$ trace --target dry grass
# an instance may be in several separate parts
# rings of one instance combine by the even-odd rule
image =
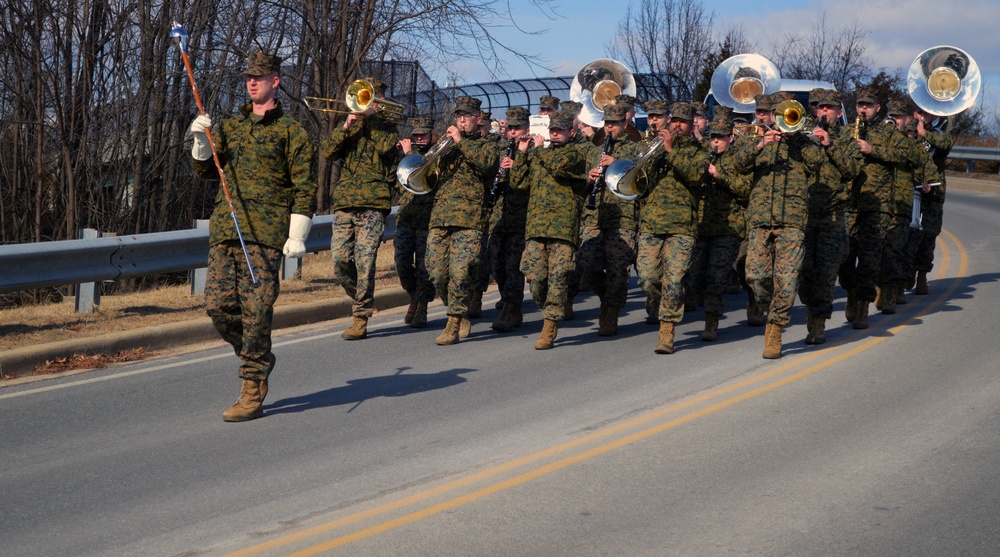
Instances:
[[[0,310],[0,351],[27,346],[100,335],[113,332],[205,317],[204,296],[191,296],[188,284],[120,295],[102,295],[99,311],[89,314],[76,313],[73,298],[69,297],[59,303]],[[343,289],[333,286],[330,253],[326,251],[318,254],[308,254],[302,261],[302,280],[283,281],[277,305],[281,306],[345,296]],[[393,245],[390,241],[380,247],[378,258],[377,289],[394,287],[398,286],[393,263]]]

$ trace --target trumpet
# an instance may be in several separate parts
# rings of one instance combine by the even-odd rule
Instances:
[[[434,163],[453,145],[454,140],[448,136],[439,141],[423,155],[415,153],[403,157],[397,167],[397,178],[401,186],[408,191],[416,195],[424,195],[431,192],[437,184],[437,169]]]
[[[334,99],[318,97],[305,97],[304,102],[309,109],[315,111],[342,114],[358,114],[366,112],[370,107],[374,107],[374,111],[384,118],[391,120],[397,120],[402,117],[405,110],[403,105],[375,96],[374,87],[368,80],[358,79],[351,83],[345,95],[345,99],[341,101]],[[348,110],[332,108],[343,104]]]
[[[795,100],[786,100],[779,103],[775,110],[775,117],[776,127],[783,133],[794,133],[804,129],[811,129],[816,126],[808,126],[813,123],[812,118],[807,116],[803,105],[799,102]]]

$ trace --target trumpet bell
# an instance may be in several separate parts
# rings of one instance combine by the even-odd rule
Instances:
[[[729,58],[722,62],[713,73],[711,81],[712,92],[719,104],[726,106],[740,113],[753,113],[756,106],[754,98],[761,93],[771,94],[780,90],[781,84],[780,73],[776,65],[766,58],[757,54],[741,54]]]
[[[973,58],[963,50],[952,46],[936,46],[924,51],[917,56],[908,70],[907,85],[910,97],[918,107],[931,114],[938,116],[950,116],[966,110],[974,105],[981,89],[982,81],[980,69]]]
[[[578,71],[570,88],[570,99],[583,105],[579,117],[582,122],[594,127],[603,127],[603,113],[606,106],[615,100],[618,95],[623,94],[635,96],[637,90],[634,76],[627,66],[613,59],[604,58],[591,61]]]
[[[777,128],[784,133],[794,133],[804,128],[808,119],[806,113],[804,106],[799,102],[795,100],[784,100],[775,109],[775,123]]]

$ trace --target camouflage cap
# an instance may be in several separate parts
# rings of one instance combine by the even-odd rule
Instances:
[[[864,103],[879,104],[876,90],[867,87],[859,89],[856,93],[856,103]]]
[[[840,107],[842,103],[840,93],[834,90],[818,88],[810,92],[809,102],[818,106],[831,106]]]
[[[713,110],[713,120],[720,119],[733,120],[734,109],[721,105],[716,105]]]
[[[412,126],[411,134],[422,134],[431,133],[433,129],[433,119],[426,117],[415,117],[410,120],[411,128]]]
[[[508,127],[517,127],[529,124],[530,114],[526,108],[519,106],[514,106],[507,109],[506,114],[507,123]]]
[[[771,95],[762,93],[755,96],[755,110],[760,110],[769,111],[773,110],[773,104]]]
[[[456,112],[463,112],[478,116],[480,113],[481,101],[477,98],[466,96],[461,96],[454,99]]]
[[[548,129],[554,129],[569,130],[574,129],[574,123],[576,115],[570,112],[559,111],[549,115],[549,122]]]
[[[485,121],[489,121],[492,117],[492,113],[490,112],[485,111],[481,111],[479,115],[481,120]]]
[[[605,108],[602,119],[604,121],[625,121],[628,111],[627,107],[616,102],[610,104]]]
[[[676,102],[671,106],[670,115],[671,120],[675,119],[689,121],[687,122],[693,121],[695,114],[695,109],[690,103],[680,102]]]
[[[540,110],[558,110],[560,100],[557,98],[549,95],[545,95],[540,97],[539,102],[539,106]]]
[[[280,70],[281,59],[276,56],[267,55],[260,51],[249,53],[248,57],[247,68],[244,70],[243,75],[250,76],[263,76]]]
[[[634,96],[629,95],[625,94],[620,94],[615,97],[615,103],[620,104],[625,107],[627,111],[629,110],[633,110],[636,104],[637,100]]]
[[[559,111],[572,113],[574,116],[578,116],[581,111],[583,106],[581,102],[571,101],[561,101]]]
[[[377,78],[371,77],[364,77],[363,79],[369,82],[372,86],[377,96],[381,96],[386,92],[387,86],[383,81]]]
[[[794,93],[787,91],[780,91],[772,94],[772,104],[775,106],[783,101],[790,100],[795,100],[795,96]]]
[[[733,123],[728,119],[717,119],[712,121],[709,127],[709,136],[728,136],[733,134]]]
[[[669,114],[669,105],[664,101],[657,99],[652,99],[645,103],[647,115],[665,115]]]
[[[708,107],[706,103],[696,101],[689,103],[693,108],[695,117],[700,117],[707,118],[708,112]]]
[[[887,102],[887,115],[891,117],[902,116],[909,116],[911,113],[907,104],[904,100],[898,99],[892,99]]]

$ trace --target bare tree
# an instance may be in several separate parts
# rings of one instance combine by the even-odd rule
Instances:
[[[757,50],[756,46],[747,35],[741,25],[730,26],[730,27],[720,41],[716,50],[708,54],[703,65],[701,77],[694,89],[693,100],[701,100],[707,95],[711,87],[711,79],[717,67],[728,58],[741,54],[752,53]]]
[[[872,76],[873,62],[867,55],[869,31],[858,23],[846,28],[834,29],[828,25],[825,12],[817,17],[817,19],[809,30],[785,34],[779,43],[774,45],[770,57],[780,70],[782,77],[793,79],[805,79],[829,81],[840,91],[844,91],[852,83]]]
[[[635,72],[673,75],[680,82],[685,101],[690,99],[695,86],[701,78],[706,60],[714,46],[713,32],[714,12],[706,12],[702,0],[640,0],[637,9],[631,2],[618,26],[614,41],[608,48],[610,56],[623,62]]]

